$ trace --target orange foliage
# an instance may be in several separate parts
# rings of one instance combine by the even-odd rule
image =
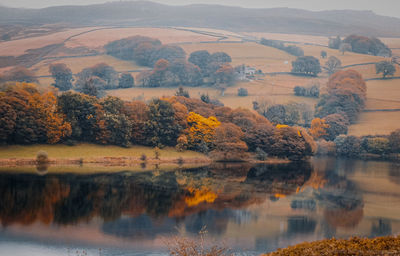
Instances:
[[[191,195],[185,197],[185,202],[187,206],[191,207],[199,205],[199,204],[204,202],[208,203],[212,203],[218,198],[217,194],[213,192],[209,189],[208,188],[203,186],[199,189],[192,188],[188,188],[188,192],[189,191]]]
[[[193,112],[190,112],[187,118],[187,121],[190,127],[185,131],[187,131],[188,143],[192,145],[202,142],[202,141],[208,144],[212,143],[215,130],[221,123],[217,119],[216,117],[211,116],[207,118]]]
[[[330,125],[326,123],[324,119],[316,118],[314,119],[313,119],[311,123],[311,127],[309,130],[310,134],[316,139],[320,138],[326,135],[327,135],[327,129],[330,128]]]

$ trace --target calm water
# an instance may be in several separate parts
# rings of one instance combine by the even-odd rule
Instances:
[[[371,237],[400,233],[400,163],[328,159],[324,158],[302,163],[275,165],[218,165],[207,167],[187,169],[143,171],[102,172],[95,174],[79,174],[61,168],[35,173],[30,170],[14,172],[0,171],[0,255],[72,255],[166,255],[166,244],[175,236],[184,236],[198,239],[198,232],[203,228],[207,230],[206,242],[223,244],[236,252],[245,252],[249,255],[255,255],[304,241],[312,241],[325,238],[359,236]]]

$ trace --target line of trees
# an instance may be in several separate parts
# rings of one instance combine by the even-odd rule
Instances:
[[[137,145],[158,146],[174,146],[181,150],[190,149],[208,153],[213,151],[213,156],[217,156],[222,160],[243,159],[247,151],[254,152],[258,149],[271,156],[286,157],[296,160],[312,155],[315,148],[314,142],[305,130],[286,126],[275,127],[264,117],[245,109],[233,109],[206,103],[200,100],[179,96],[169,98],[155,99],[147,103],[140,101],[123,101],[119,98],[110,96],[100,99],[86,94],[67,91],[56,97],[52,91],[42,92],[34,84],[22,83],[9,83],[1,86],[0,99],[0,143],[8,144],[61,143],[86,142],[104,144],[113,144],[123,146]]]
[[[318,154],[328,154],[349,157],[361,157],[370,155],[374,155],[380,157],[389,157],[393,154],[400,154],[400,129],[397,129],[387,136],[364,136],[360,137],[352,136],[340,135],[335,138],[334,141],[318,141]]]
[[[286,52],[289,54],[297,57],[304,56],[304,50],[299,47],[294,45],[290,45],[286,46],[282,41],[265,39],[266,38],[262,38],[260,42],[263,46],[264,45],[278,49]]]

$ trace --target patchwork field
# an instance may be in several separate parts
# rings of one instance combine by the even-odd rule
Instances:
[[[180,46],[186,51],[187,55],[198,50],[207,50],[212,53],[222,51],[228,53],[232,58],[232,66],[244,64],[261,70],[268,75],[249,82],[240,82],[226,89],[223,96],[218,89],[206,87],[187,88],[192,98],[199,98],[202,93],[208,93],[211,97],[219,100],[228,106],[252,108],[253,101],[261,98],[273,104],[280,103],[297,102],[315,105],[318,99],[293,96],[293,88],[298,85],[319,84],[323,92],[329,76],[325,73],[320,74],[318,78],[310,78],[293,76],[284,74],[268,74],[278,72],[289,72],[291,68],[291,62],[297,58],[280,50],[251,42],[242,41],[242,39],[266,38],[293,42],[304,50],[305,54],[318,57],[322,66],[327,60],[320,57],[321,51],[326,51],[328,56],[335,56],[340,59],[344,66],[368,63],[376,63],[386,58],[347,52],[343,55],[337,50],[327,48],[328,37],[317,36],[263,33],[239,33],[223,30],[205,28],[189,27],[154,28],[117,28],[89,27],[71,29],[42,36],[27,38],[0,43],[0,55],[12,55],[16,56],[26,53],[28,49],[36,49],[47,45],[65,42],[64,46],[47,56],[61,56],[61,58],[48,58],[41,61],[31,67],[42,85],[50,85],[53,81],[49,76],[48,66],[52,63],[65,63],[75,74],[86,68],[103,62],[112,66],[119,72],[131,72],[135,77],[140,70],[148,69],[137,65],[133,62],[120,60],[102,53],[104,45],[111,41],[135,35],[147,36],[159,39],[165,44],[175,44]],[[379,110],[396,110],[400,109],[400,80],[373,80],[367,82],[368,89],[366,109],[378,111],[362,113],[359,123],[350,127],[350,134],[356,134],[387,133],[400,126],[399,112],[384,112]],[[177,88],[132,88],[109,91],[106,94],[118,96],[126,100],[137,98],[148,100],[154,97],[171,96],[175,94]],[[345,67],[345,69],[353,69],[361,73],[365,79],[378,78],[382,75],[376,75],[374,64]],[[400,55],[400,38],[381,38],[393,51],[394,55]],[[248,90],[249,96],[245,97],[236,96],[239,88],[244,88]],[[91,51],[97,56],[83,56],[85,51]],[[400,69],[398,65],[395,76],[400,76]]]

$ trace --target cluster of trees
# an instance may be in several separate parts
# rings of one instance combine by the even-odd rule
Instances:
[[[66,121],[62,113],[58,112],[56,107],[57,99],[54,93],[50,91],[44,92],[40,92],[35,85],[27,83],[6,83],[1,86],[0,95],[0,143],[11,144],[57,143],[71,134],[71,124]]]
[[[395,66],[392,62],[386,61],[382,61],[378,63],[376,63],[376,74],[378,74],[382,73],[383,79],[384,79],[388,76],[392,76],[395,74],[396,70]]]
[[[366,94],[366,84],[362,77],[357,71],[351,70],[347,70],[345,71],[340,71],[332,75],[329,79],[327,86],[327,94],[322,95],[322,96],[316,107],[316,117],[323,118],[332,114],[340,114],[351,123],[354,123],[357,119],[359,114],[365,106]]]
[[[327,142],[319,143],[318,148],[318,152],[322,153],[335,154],[341,156],[352,157],[356,157],[365,156],[369,154],[377,155],[381,157],[387,157],[393,154],[400,154],[400,129],[394,131],[388,136],[365,136],[361,137],[341,135],[337,136],[333,142]]]
[[[335,38],[330,38],[329,43],[329,47],[333,49],[338,49],[344,53],[346,51],[352,51],[356,53],[367,54],[378,56],[390,57],[393,54],[389,47],[385,45],[382,41],[374,37],[370,38],[362,36],[355,35],[351,35],[342,40],[339,36]]]
[[[159,59],[164,59],[170,62],[177,60],[185,60],[186,55],[184,51],[181,47],[177,46],[164,45],[157,39],[147,37],[137,36],[126,38],[108,43],[105,47],[107,54],[125,60],[134,60],[140,65],[153,67]]]
[[[257,101],[253,102],[253,109],[265,117],[275,125],[281,124],[288,125],[298,125],[306,127],[309,127],[313,118],[314,114],[313,109],[309,105],[302,103],[275,104],[270,105],[270,104],[262,102],[262,99]]]
[[[319,85],[313,85],[309,86],[297,86],[294,88],[294,92],[296,96],[313,97],[318,98],[320,94],[320,89]]]
[[[318,59],[312,56],[302,56],[304,57],[299,57],[294,61],[292,63],[292,73],[299,74],[299,75],[316,76],[320,73],[322,72],[320,63]]]
[[[70,68],[66,65],[62,63],[57,63],[49,65],[49,71],[54,80],[53,86],[57,88],[61,91],[67,91],[73,89],[80,91],[93,96],[98,96],[102,95],[102,90],[109,89],[126,88],[130,88],[134,86],[134,79],[132,75],[128,73],[119,73],[112,67],[104,63],[100,63],[84,69],[76,75],[76,80],[74,84],[73,74]],[[36,83],[38,82],[34,73],[26,68],[18,66],[4,73],[0,78],[0,82],[17,82]]]
[[[208,51],[202,50],[200,51],[196,51],[191,54],[188,60],[175,60],[171,62],[166,59],[160,59],[156,62],[152,71],[145,71],[139,74],[138,81],[141,86],[148,87],[162,87],[183,85],[186,86],[198,86],[203,84],[216,85],[229,85],[235,81],[235,72],[233,68],[229,63],[232,61],[230,56],[223,52],[218,52],[211,54]]]
[[[58,63],[49,65],[49,70],[54,80],[53,86],[57,88],[61,91],[67,91],[73,89],[75,89],[86,94],[97,97],[103,95],[102,91],[107,89],[130,88],[134,86],[134,79],[132,75],[128,73],[119,73],[112,67],[104,63],[100,63],[84,69],[76,75],[76,80],[73,85],[73,80],[74,82],[72,71],[64,64]]]
[[[232,109],[203,102],[203,101],[182,96],[176,96],[169,98],[155,99],[146,104],[141,101],[132,101],[126,102],[116,97],[107,97],[100,99],[86,94],[67,91],[57,97],[51,92],[41,92],[34,84],[20,83],[13,83],[2,86],[0,96],[0,143],[15,144],[55,143],[79,141],[103,144],[113,144],[123,146],[128,146],[132,144],[154,146],[173,146],[179,149],[191,149],[203,152],[214,152],[212,156],[217,156],[222,160],[240,159],[246,156],[247,151],[263,150],[266,154],[281,157],[288,157],[296,160],[312,155],[314,149],[314,142],[305,130],[286,126],[275,127],[264,117],[245,109]]]
[[[298,57],[303,56],[304,56],[304,51],[299,47],[294,45],[290,45],[286,46],[285,45],[282,41],[265,39],[266,38],[262,38],[260,42],[263,45],[279,49],[288,53],[291,55]]]

